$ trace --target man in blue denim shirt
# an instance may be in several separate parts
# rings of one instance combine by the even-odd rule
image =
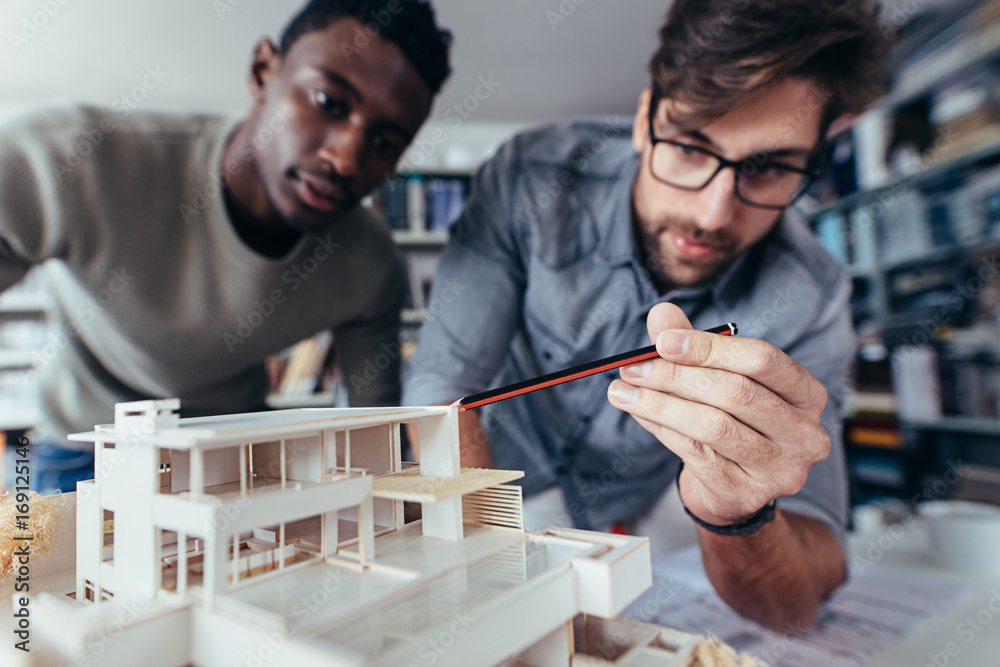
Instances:
[[[652,88],[642,93],[633,122],[567,122],[517,136],[481,168],[442,261],[404,403],[439,403],[656,342],[660,358],[488,406],[462,415],[462,464],[526,470],[523,489],[528,497],[554,487],[561,489],[569,517],[579,527],[601,529],[640,517],[677,481],[682,501],[696,526],[706,572],[719,594],[737,611],[782,631],[809,625],[819,604],[846,576],[842,543],[847,509],[846,482],[839,421],[847,370],[854,348],[847,277],[800,221],[782,212],[801,194],[815,173],[824,138],[866,105],[877,83],[882,38],[871,6],[863,0],[762,0],[676,0],[661,31],[661,47],[651,60]],[[732,339],[696,330],[736,321],[742,335]]]

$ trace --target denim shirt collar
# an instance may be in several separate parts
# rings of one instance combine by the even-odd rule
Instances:
[[[638,259],[632,225],[632,185],[637,172],[640,157],[629,142],[626,154],[621,161],[618,175],[612,187],[605,215],[598,216],[598,220],[605,226],[601,245],[596,255],[598,259],[609,265],[626,265]]]

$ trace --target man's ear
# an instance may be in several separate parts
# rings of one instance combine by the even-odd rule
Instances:
[[[278,48],[273,41],[267,38],[262,38],[257,43],[254,49],[249,75],[248,84],[251,95],[255,101],[261,101],[271,79],[280,63],[281,57]]]
[[[828,127],[825,138],[829,141],[833,139],[849,129],[854,125],[858,118],[858,114],[844,114],[833,120]]]
[[[642,153],[642,151],[648,142],[648,121],[649,107],[651,100],[651,89],[645,88],[640,94],[633,124],[632,139],[633,146],[638,153]]]

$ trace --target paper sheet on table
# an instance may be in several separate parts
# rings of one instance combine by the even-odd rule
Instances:
[[[862,572],[852,569],[850,581],[825,603],[815,625],[803,634],[779,634],[738,616],[715,594],[702,569],[697,547],[690,547],[653,562],[653,587],[622,614],[629,618],[698,634],[714,634],[738,650],[759,657],[774,667],[849,667],[863,664],[905,637],[918,631],[922,624],[973,592],[967,585],[937,578],[871,566]]]

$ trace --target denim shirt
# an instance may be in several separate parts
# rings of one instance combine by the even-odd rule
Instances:
[[[786,213],[765,238],[741,255],[710,284],[659,295],[639,255],[631,226],[631,186],[638,167],[629,123],[609,120],[562,123],[516,136],[477,172],[466,207],[442,256],[415,358],[404,382],[404,404],[448,403],[466,395],[651,344],[644,323],[651,306],[666,300],[679,306],[698,330],[735,320],[742,335],[767,340],[804,365],[828,389],[829,399],[822,421],[833,443],[829,458],[812,469],[805,487],[797,495],[779,500],[779,507],[821,519],[842,540],[847,510],[847,486],[840,429],[840,411],[855,344],[849,309],[849,284],[843,271],[803,224]],[[558,484],[564,491],[569,518],[580,528],[598,529],[637,517],[652,506],[678,475],[680,460],[629,415],[613,407],[606,398],[607,387],[619,371],[599,374],[479,408],[497,468],[524,470],[523,489],[527,496]]]

